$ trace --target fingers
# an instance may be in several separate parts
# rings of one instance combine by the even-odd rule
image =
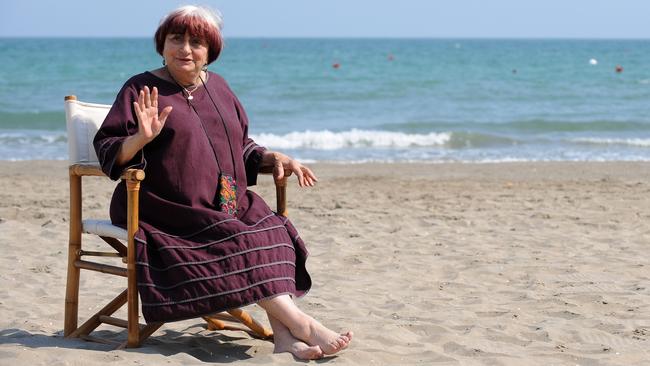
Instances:
[[[140,112],[144,112],[145,102],[145,95],[144,90],[141,90],[138,95],[138,99],[137,102],[140,108]]]
[[[137,101],[133,102],[134,111],[137,119],[139,130],[149,141],[159,134],[163,127],[167,118],[173,109],[170,105],[166,107],[158,114],[158,99],[159,93],[157,87],[151,89],[147,86],[144,86],[138,94]]]
[[[166,107],[165,107],[158,118],[160,123],[161,123],[161,129],[163,124],[164,125],[165,122],[167,117],[168,117],[171,112],[173,108],[172,106],[168,106]]]
[[[306,182],[308,183],[308,186],[313,187],[318,180],[314,173],[309,168],[305,166],[301,166],[301,169],[302,167]]]
[[[136,115],[138,124],[140,124],[142,119],[142,111],[140,105],[137,101],[134,101],[133,103],[133,107]]]
[[[305,177],[301,168],[302,168],[299,163],[298,163],[294,160],[292,160],[292,165],[294,165],[293,169],[292,169],[295,173],[298,179],[299,186],[304,188],[306,184]]]
[[[137,101],[142,111],[147,108],[153,107],[158,108],[158,89],[155,87],[153,87],[153,90],[150,90],[148,86],[144,86],[144,87],[140,92],[138,96],[138,100]]]
[[[277,180],[288,177],[293,173],[295,173],[300,187],[313,187],[317,181],[315,174],[307,167],[295,160],[281,153],[275,153],[274,178]],[[281,171],[281,175],[277,174]]]
[[[157,87],[154,86],[152,89],[151,103],[152,107],[158,108],[158,91]]]
[[[284,166],[283,166],[282,162],[278,161],[276,161],[274,165],[273,173],[274,179],[276,182],[282,180],[285,176]]]
[[[144,104],[145,108],[149,108],[152,106],[151,101],[151,95],[150,90],[147,85],[144,88]]]
[[[302,187],[311,187],[315,186],[316,182],[318,181],[314,173],[307,167],[301,164],[294,160],[291,162],[295,162],[295,166],[294,170],[297,176],[299,181],[299,185]]]

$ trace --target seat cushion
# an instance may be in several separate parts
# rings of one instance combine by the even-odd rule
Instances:
[[[127,231],[120,227],[114,225],[108,220],[82,220],[82,232],[102,236],[111,237],[122,240],[126,241],[128,238]]]

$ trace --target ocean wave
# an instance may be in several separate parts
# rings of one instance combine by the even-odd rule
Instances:
[[[650,138],[622,137],[618,136],[600,137],[583,137],[551,139],[525,139],[519,140],[494,134],[484,134],[473,132],[435,132],[421,134],[375,130],[352,129],[336,132],[327,130],[280,133],[263,133],[250,136],[259,144],[274,150],[283,151],[299,159],[312,162],[342,161],[347,162],[452,162],[572,161],[650,161]],[[61,159],[67,159],[67,140],[65,131],[31,130],[0,130],[0,160]]]
[[[7,130],[0,130],[0,160],[27,160],[42,159],[63,160],[67,159],[68,153],[66,131],[28,130],[17,131]]]
[[[46,131],[38,130],[28,131],[24,130],[20,131],[8,131],[0,131],[0,144],[5,145],[19,145],[42,144],[52,144],[67,143],[67,133],[64,131]]]
[[[451,142],[451,133],[444,132],[440,133],[412,134],[397,132],[352,129],[347,131],[333,132],[328,130],[316,131],[292,132],[283,135],[267,133],[263,133],[251,136],[258,144],[275,149],[301,149],[332,150],[346,148],[402,148],[443,146]]]
[[[650,138],[592,138],[576,138],[571,140],[571,142],[585,144],[610,145],[621,145],[639,147],[650,147]]]

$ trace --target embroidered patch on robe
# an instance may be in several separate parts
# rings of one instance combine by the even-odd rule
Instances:
[[[227,213],[234,216],[237,211],[237,207],[236,194],[237,188],[235,180],[231,175],[221,174],[219,178],[219,185],[218,189],[219,201],[220,208],[222,212]]]

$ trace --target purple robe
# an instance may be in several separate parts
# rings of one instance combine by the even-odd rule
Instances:
[[[146,177],[140,188],[140,226],[136,235],[138,288],[146,322],[181,320],[246,305],[280,294],[304,295],[311,288],[311,280],[305,266],[307,251],[295,228],[287,219],[273,212],[261,197],[246,188],[255,184],[264,149],[248,137],[248,121],[242,106],[223,78],[211,72],[205,88],[201,87],[192,93],[193,99],[189,102],[178,85],[161,79],[148,71],[133,77],[125,83],[93,142],[103,171],[115,181],[127,166],[145,169]],[[132,105],[144,85],[159,89],[159,110],[169,105],[174,107],[160,134],[148,144],[127,164],[120,166],[114,162],[125,137],[137,133],[138,125]],[[220,173],[235,177],[237,192],[237,211],[234,216],[220,211],[217,192]],[[122,181],[116,188],[111,201],[110,214],[114,225],[126,227],[126,185]]]

